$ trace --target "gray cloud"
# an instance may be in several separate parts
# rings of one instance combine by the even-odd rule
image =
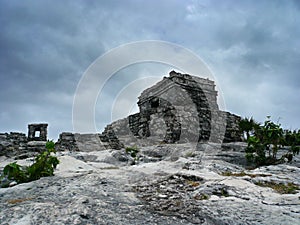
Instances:
[[[49,121],[51,138],[56,138],[59,132],[72,130],[72,101],[78,83],[85,70],[96,58],[113,48],[125,43],[149,39],[156,39],[176,43],[188,48],[200,56],[214,72],[218,84],[222,90],[228,110],[243,116],[253,115],[262,121],[266,115],[273,115],[276,120],[279,116],[286,127],[300,128],[298,116],[300,112],[299,104],[300,38],[300,8],[299,1],[211,1],[207,0],[169,1],[57,1],[8,1],[0,0],[0,16],[1,27],[0,38],[0,132],[15,130],[26,132],[27,122]],[[110,107],[116,95],[125,86],[142,75],[147,70],[161,76],[165,75],[165,70],[158,65],[150,69],[149,65],[144,68],[137,66],[119,72],[109,82],[103,93],[103,98],[99,97],[97,105]],[[109,116],[102,111],[100,106],[97,110],[99,129],[109,122]]]

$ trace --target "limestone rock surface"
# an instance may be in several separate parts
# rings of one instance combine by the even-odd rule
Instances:
[[[248,171],[243,163],[237,163],[239,158],[243,157],[243,144],[239,143],[222,146],[210,143],[193,145],[186,143],[184,144],[166,144],[144,147],[138,147],[139,151],[135,157],[127,154],[124,148],[120,150],[111,149],[99,151],[64,151],[56,153],[61,161],[53,177],[46,177],[36,181],[0,189],[0,224],[299,224],[300,218],[300,195],[299,190],[289,194],[281,194],[269,187],[258,186],[258,182],[291,183],[300,186],[300,178],[299,157],[295,157],[292,163],[263,167]],[[8,163],[15,160],[2,156],[0,160],[0,171]],[[33,161],[29,158],[17,161],[25,166]]]

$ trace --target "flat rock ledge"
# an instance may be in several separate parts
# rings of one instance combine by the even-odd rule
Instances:
[[[125,149],[117,150],[92,151],[84,152],[59,152],[58,156],[61,162],[53,177],[47,177],[33,182],[17,185],[13,187],[0,189],[0,224],[299,224],[300,218],[300,195],[299,190],[292,194],[279,194],[270,188],[256,185],[260,182],[291,183],[300,186],[299,171],[299,157],[295,157],[292,163],[263,167],[253,170],[248,170],[238,161],[243,155],[243,145],[238,143],[224,148],[211,144],[202,145],[195,148],[187,144],[151,146],[140,148],[140,152],[134,158],[125,153]],[[0,160],[0,170],[13,159],[3,157]],[[23,165],[31,163],[30,158],[17,161]],[[229,174],[241,174],[236,176]]]

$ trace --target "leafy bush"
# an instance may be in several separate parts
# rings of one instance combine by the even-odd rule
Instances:
[[[254,131],[261,125],[252,118],[254,117],[249,118],[245,117],[246,118],[241,119],[239,123],[239,126],[240,130],[243,134],[243,139],[246,134],[246,142],[249,139],[250,135],[254,133]]]
[[[295,131],[293,132],[289,131],[285,131],[282,129],[280,124],[275,123],[271,121],[269,115],[263,125],[259,125],[251,118],[253,122],[248,121],[248,128],[250,127],[249,123],[257,124],[252,126],[253,130],[252,135],[247,135],[247,141],[248,145],[246,149],[246,158],[248,162],[254,162],[257,166],[274,164],[284,162],[285,158],[291,161],[294,154],[299,154],[300,148],[300,133]],[[279,149],[284,146],[291,146],[287,154],[284,154],[281,159],[277,159],[277,153]],[[245,126],[246,122],[244,122],[240,128],[245,130]],[[247,117],[245,120],[248,120]]]
[[[53,176],[54,174],[54,170],[57,166],[59,164],[59,160],[54,156],[50,154],[56,152],[54,146],[55,146],[53,141],[48,141],[46,144],[46,151],[43,152],[36,157],[33,164],[30,166],[21,166],[15,162],[9,164],[4,167],[3,174],[1,177],[1,180],[15,181],[18,183],[22,183],[29,182],[35,180],[42,178],[40,177]],[[7,182],[1,185],[4,187],[6,187],[10,184]]]
[[[3,173],[8,179],[12,179],[19,183],[27,182],[26,181],[26,176],[27,178],[26,171],[26,170],[15,162],[13,163],[11,163],[4,167]]]
[[[282,142],[282,145],[289,146],[291,146],[291,151],[294,155],[299,154],[300,150],[300,130],[296,131],[297,130],[292,131],[288,130],[285,130],[284,133],[284,138]]]

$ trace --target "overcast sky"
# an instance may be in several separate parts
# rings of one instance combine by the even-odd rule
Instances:
[[[72,105],[77,86],[85,70],[100,56],[112,49],[126,43],[147,40],[161,40],[180,45],[194,52],[210,67],[216,78],[226,104],[226,110],[241,116],[252,116],[262,122],[268,114],[275,120],[280,120],[284,127],[291,129],[300,128],[300,100],[300,1],[271,0],[267,1],[238,1],[180,0],[149,1],[143,0],[96,1],[54,0],[28,1],[0,0],[0,119],[0,132],[18,131],[27,133],[27,124],[33,122],[49,122],[49,138],[57,139],[59,133],[72,130]],[[117,97],[125,87],[131,84],[132,92],[126,92],[127,100],[118,101],[125,106],[116,108],[125,109],[113,118],[135,112],[136,97],[147,84],[154,83],[168,73],[171,68],[166,65],[160,65],[156,63],[142,63],[125,68],[113,76],[107,83],[98,99],[96,106],[96,116],[97,128],[101,131],[105,125],[111,122],[111,109]]]

